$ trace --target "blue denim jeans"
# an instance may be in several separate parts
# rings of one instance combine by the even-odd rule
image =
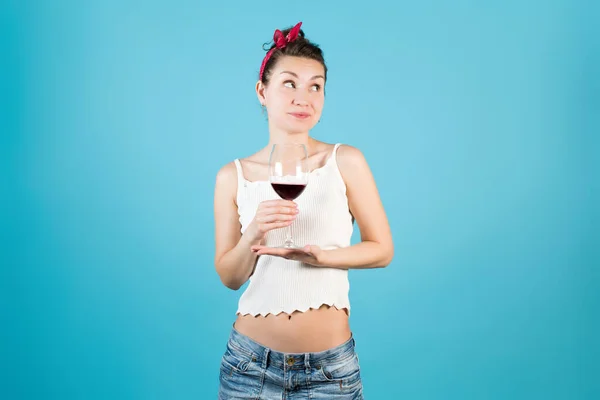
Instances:
[[[358,357],[355,351],[355,342],[353,337],[341,345],[321,352],[307,353],[284,353],[275,351],[254,341],[233,328],[221,361],[220,374],[219,399],[276,399],[280,400],[305,399],[319,400],[324,399],[363,399],[361,378]]]

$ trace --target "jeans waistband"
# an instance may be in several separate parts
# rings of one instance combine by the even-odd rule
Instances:
[[[233,327],[230,334],[228,346],[232,352],[244,354],[255,362],[266,365],[268,364],[289,369],[297,369],[308,368],[332,360],[340,360],[354,356],[355,341],[353,335],[341,345],[319,352],[297,353],[290,353],[278,352],[258,343],[247,336],[238,331]]]

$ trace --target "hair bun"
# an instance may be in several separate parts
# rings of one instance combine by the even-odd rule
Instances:
[[[326,79],[327,73],[327,68],[324,60],[322,51],[317,44],[311,43],[305,36],[305,32],[301,29],[302,21],[295,25],[282,30],[276,29],[273,35],[273,40],[263,44],[263,50],[267,51],[260,68],[259,73],[259,80],[266,84],[269,82],[269,72],[281,57],[288,56],[302,57],[315,60],[323,65]]]

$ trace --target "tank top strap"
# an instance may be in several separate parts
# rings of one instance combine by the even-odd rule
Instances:
[[[330,160],[328,160],[328,164],[330,162],[333,169],[336,183],[343,185],[344,189],[344,193],[346,189],[345,185],[345,182],[342,175],[341,174],[337,160],[337,152],[338,148],[343,144],[341,143],[340,143],[335,144],[335,145],[331,155]]]
[[[234,161],[236,168],[237,172],[238,188],[244,186],[245,179],[244,176],[241,164],[239,160],[240,159],[235,159]]]
[[[336,156],[338,148],[343,144],[340,143],[336,143],[333,150],[331,155],[332,161],[333,163],[337,164],[337,161]]]

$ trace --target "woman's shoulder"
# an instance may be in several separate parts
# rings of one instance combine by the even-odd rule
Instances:
[[[231,161],[221,166],[217,172],[216,176],[217,180],[229,180],[232,178],[237,176],[237,170],[234,159]]]
[[[337,143],[336,158],[338,163],[347,164],[353,164],[357,162],[365,162],[365,158],[363,152],[358,148],[352,145],[343,143]]]
[[[235,161],[231,161],[221,167],[218,171],[216,175],[216,180],[215,184],[216,190],[225,192],[234,193],[237,187],[237,183],[238,177]]]
[[[362,184],[365,173],[370,174],[370,169],[366,159],[362,151],[358,148],[352,145],[346,144],[340,144],[336,151],[336,163],[340,174],[347,187],[349,185],[353,186]]]
[[[242,169],[247,164],[257,163],[260,158],[260,151],[253,154],[242,157],[237,158],[232,160],[221,166],[217,173],[217,181],[219,179],[228,181],[233,180],[237,180],[238,175],[239,171],[237,170],[241,167]]]

